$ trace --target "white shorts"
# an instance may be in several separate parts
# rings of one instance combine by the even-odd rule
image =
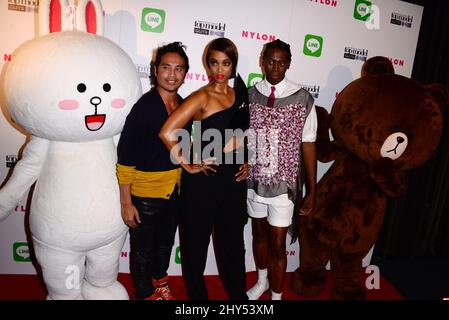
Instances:
[[[257,202],[253,200],[248,198],[247,203],[248,215],[253,218],[267,218],[268,223],[272,226],[281,227],[289,227],[291,224],[294,211],[294,206],[293,202],[289,201],[282,204],[269,204]]]

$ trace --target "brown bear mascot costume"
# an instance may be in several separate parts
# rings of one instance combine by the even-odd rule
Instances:
[[[396,197],[404,195],[406,190],[404,171],[418,167],[430,157],[437,147],[442,129],[442,108],[448,104],[447,89],[436,85],[424,86],[408,78],[395,74],[391,62],[383,57],[373,57],[363,64],[361,77],[344,88],[334,103],[330,114],[323,108],[317,108],[319,126],[317,142],[318,158],[321,162],[335,161],[318,184],[316,210],[308,216],[299,218],[300,266],[294,273],[290,285],[293,291],[307,297],[316,297],[324,288],[327,276],[326,265],[330,259],[334,282],[333,299],[365,299],[365,292],[360,279],[361,262],[378,238],[384,219],[387,197]],[[329,137],[329,127],[334,139],[331,143]]]

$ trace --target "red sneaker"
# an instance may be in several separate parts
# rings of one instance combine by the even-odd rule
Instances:
[[[158,295],[160,299],[151,299],[154,300],[176,300],[176,299],[172,293],[168,285],[168,275],[163,278],[158,280],[152,279],[152,283],[155,288],[153,295],[156,294]]]
[[[151,296],[146,298],[145,300],[163,300],[162,297],[161,298],[157,290],[155,290]]]

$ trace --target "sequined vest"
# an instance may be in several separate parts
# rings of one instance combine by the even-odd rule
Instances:
[[[302,130],[306,119],[313,105],[314,98],[305,89],[300,89],[289,96],[276,99],[273,107],[267,107],[268,97],[260,93],[254,86],[249,89],[250,127],[248,138],[248,147],[250,151],[250,167],[248,181],[248,188],[253,190],[262,197],[273,197],[287,193],[290,200],[294,201],[301,189],[302,184],[300,179]]]

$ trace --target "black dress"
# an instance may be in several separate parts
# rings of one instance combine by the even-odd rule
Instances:
[[[183,171],[181,186],[181,203],[182,207],[180,229],[183,272],[189,298],[195,300],[205,300],[209,298],[203,275],[207,259],[207,253],[212,231],[217,264],[224,286],[229,298],[233,300],[247,300],[246,287],[244,232],[244,227],[247,221],[247,210],[246,206],[247,190],[246,181],[237,182],[235,175],[242,163],[235,163],[236,156],[234,151],[234,163],[225,162],[226,155],[222,154],[222,161],[217,168],[217,173],[206,176],[204,173],[193,174]],[[249,117],[247,118],[247,104],[236,89],[236,98],[234,103],[231,107],[213,114],[201,121],[201,136],[209,129],[217,129],[223,138],[219,144],[222,148],[216,149],[221,151],[227,141],[225,129],[238,129],[246,130],[249,123]],[[206,149],[209,142],[201,142],[201,150]],[[220,157],[212,152],[211,156]]]

